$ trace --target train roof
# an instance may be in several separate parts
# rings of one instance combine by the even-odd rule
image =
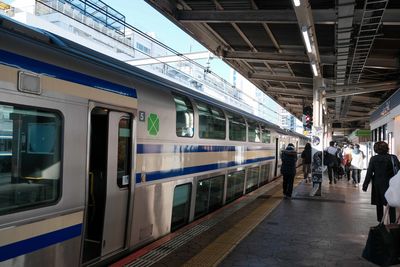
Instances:
[[[279,126],[245,111],[237,109],[221,101],[212,98],[194,90],[190,90],[186,87],[121,61],[86,47],[62,37],[49,32],[48,31],[23,24],[13,19],[0,14],[0,33],[11,34],[16,37],[20,38],[29,39],[30,43],[53,49],[61,53],[84,60],[89,63],[109,68],[113,71],[125,75],[129,75],[146,82],[158,85],[165,90],[169,90],[186,95],[192,98],[212,104],[230,112],[243,115],[244,117],[264,123],[270,128],[275,130],[279,133],[287,135],[292,135],[303,138],[308,138],[301,134],[281,128]]]

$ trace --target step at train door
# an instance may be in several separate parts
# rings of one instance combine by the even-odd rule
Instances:
[[[91,128],[90,145],[89,168],[88,197],[86,213],[85,235],[83,253],[83,263],[88,263],[94,260],[125,248],[125,241],[127,225],[129,194],[131,168],[132,134],[132,115],[127,113],[114,111],[104,108],[93,108],[91,115]]]

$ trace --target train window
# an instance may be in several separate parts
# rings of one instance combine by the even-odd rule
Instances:
[[[189,220],[189,219],[191,192],[192,185],[189,183],[190,184],[186,184],[180,185],[175,187],[174,192],[173,201],[172,218],[171,227],[171,231],[174,231],[179,228],[187,224]]]
[[[270,178],[270,172],[271,164],[263,164],[265,165],[261,165],[260,170],[260,185],[264,185],[264,184],[268,183],[268,182]]]
[[[266,126],[265,125],[261,125],[262,142],[265,143],[271,143],[271,135],[270,130],[266,129]]]
[[[120,188],[129,186],[130,166],[130,152],[131,132],[130,128],[131,124],[129,116],[124,118],[120,119],[119,123],[118,138],[118,150],[117,173],[117,183]]]
[[[224,185],[224,181],[225,175],[221,175],[215,177],[204,180],[198,181],[197,186],[196,196],[195,213],[195,218],[198,218],[207,214],[217,209],[222,206],[223,194]]]
[[[249,121],[248,122],[248,141],[251,142],[259,142],[261,141],[260,136],[260,130],[259,126],[257,122]]]
[[[229,122],[229,138],[230,140],[239,141],[246,141],[246,123],[243,117],[231,114],[227,114],[227,115]]]
[[[248,168],[247,173],[246,194],[247,193],[248,193],[255,190],[258,186],[259,171],[259,167],[258,166],[256,167]]]
[[[61,145],[62,121],[61,117],[58,113],[38,108],[7,105],[0,105],[0,147],[2,150],[0,152],[0,215],[19,211],[37,206],[41,206],[56,202],[60,198],[61,160]]]
[[[194,112],[193,107],[190,101],[187,97],[176,95],[174,95],[174,99],[176,108],[176,133],[178,137],[193,137],[194,133]]]
[[[226,123],[225,116],[222,110],[220,109],[204,103],[198,103],[197,105],[199,116],[199,138],[216,139],[225,139],[226,133]]]
[[[387,141],[387,126],[386,124],[382,126],[382,139],[383,141]]]
[[[245,170],[240,170],[242,171],[233,172],[228,174],[227,183],[227,188],[226,203],[231,202],[236,199],[243,195],[244,186],[245,174]]]

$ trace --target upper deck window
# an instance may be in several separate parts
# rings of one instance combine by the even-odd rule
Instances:
[[[5,150],[0,151],[0,215],[15,212],[21,210],[50,204],[56,202],[61,195],[60,191],[62,142],[61,138],[62,126],[62,119],[58,113],[33,107],[26,107],[0,104],[0,134],[1,144],[7,141],[7,145],[0,146]]]
[[[187,97],[176,95],[174,95],[174,99],[176,108],[176,133],[178,137],[193,137],[194,133],[194,114],[193,107],[190,101]]]
[[[257,122],[253,121],[248,121],[248,141],[251,142],[259,142],[261,141],[260,128]]]
[[[222,110],[208,104],[202,103],[198,103],[197,105],[199,116],[199,138],[218,139],[225,139],[226,133],[226,121],[225,116]]]
[[[239,141],[246,141],[246,123],[244,118],[240,116],[232,114],[227,114],[227,115],[229,122],[229,138],[230,140]]]
[[[271,134],[270,130],[267,129],[265,125],[261,125],[262,142],[265,143],[271,143]]]

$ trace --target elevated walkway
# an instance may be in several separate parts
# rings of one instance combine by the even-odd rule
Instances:
[[[240,267],[253,266],[375,266],[361,257],[362,250],[365,244],[369,227],[376,224],[375,206],[370,205],[370,192],[362,192],[361,187],[355,187],[345,179],[339,180],[337,184],[329,185],[327,178],[323,184],[323,195],[319,197],[309,197],[311,184],[302,182],[302,174],[298,173],[295,182],[295,190],[291,200],[283,199],[281,189],[281,178],[234,202],[220,210],[148,246],[117,262],[113,266],[235,266]]]

